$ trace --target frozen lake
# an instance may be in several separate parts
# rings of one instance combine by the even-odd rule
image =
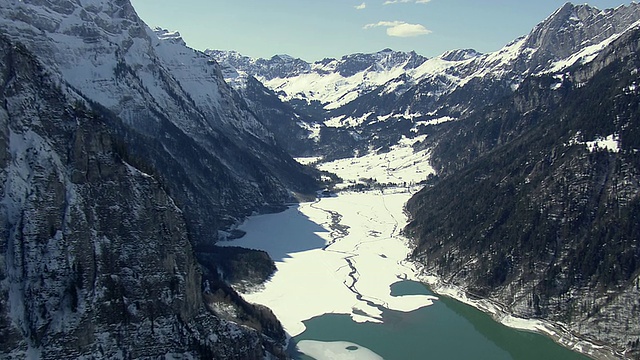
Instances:
[[[488,315],[454,300],[436,297],[420,284],[418,271],[411,262],[405,261],[411,249],[401,232],[407,220],[402,208],[411,195],[406,189],[386,192],[346,193],[290,208],[282,213],[253,216],[239,228],[247,232],[243,238],[220,244],[266,250],[276,262],[277,272],[259,291],[243,294],[248,301],[265,305],[272,309],[292,338],[292,348],[297,347],[296,357],[302,359],[413,359],[418,358],[533,359],[586,359],[580,355],[563,348],[544,336],[515,330],[494,322]]]
[[[489,316],[472,307],[452,299],[443,297],[432,305],[410,312],[384,311],[383,315],[384,323],[354,323],[346,315],[334,314],[323,315],[305,322],[306,331],[293,339],[300,349],[294,357],[298,359],[337,359],[321,347],[333,344],[348,344],[366,349],[368,353],[349,351],[344,345],[341,353],[344,359],[451,359],[507,360],[511,359],[526,360],[549,359],[575,360],[588,358],[558,345],[548,338],[538,334],[516,330],[497,323]],[[432,294],[420,283],[406,281],[395,284],[393,288],[395,294]],[[311,340],[316,348],[307,349],[306,344]]]

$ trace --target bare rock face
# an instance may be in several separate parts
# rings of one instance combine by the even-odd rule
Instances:
[[[155,178],[126,162],[126,151],[115,138],[99,109],[95,109],[78,94],[60,87],[57,79],[52,79],[33,55],[23,47],[0,37],[0,173],[0,349],[7,358],[128,358],[184,356],[207,358],[263,359],[266,355],[265,344],[271,349],[277,348],[277,344],[256,331],[216,317],[205,309],[201,289],[201,273],[188,237],[184,215]]]
[[[203,247],[211,246],[217,239],[218,230],[229,226],[266,204],[279,204],[291,202],[314,193],[316,185],[314,177],[275,143],[272,133],[267,130],[239,95],[225,83],[217,63],[201,52],[188,48],[176,34],[156,34],[139,18],[129,1],[84,0],[72,1],[46,1],[28,0],[0,2],[0,30],[16,43],[21,43],[35,55],[50,74],[119,121],[110,121],[110,125],[118,134],[119,147],[127,148],[131,162],[140,158],[156,172],[184,212],[191,240]]]

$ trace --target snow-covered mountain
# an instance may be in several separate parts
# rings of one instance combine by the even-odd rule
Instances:
[[[291,66],[293,60],[288,58],[287,66],[279,67],[282,62],[247,58],[235,53],[211,51],[207,52],[222,63],[239,69],[241,73],[254,76],[278,94],[283,101],[296,105],[304,103],[296,109],[302,112],[304,106],[312,109],[317,120],[329,128],[347,129],[361,140],[348,143],[349,147],[378,149],[385,144],[377,143],[362,145],[361,141],[368,142],[380,133],[381,121],[392,132],[411,130],[418,133],[430,125],[455,120],[468,113],[491,104],[512,93],[527,76],[548,73],[561,73],[574,64],[583,64],[590,61],[605,47],[623,34],[637,27],[640,16],[640,5],[634,3],[614,9],[602,10],[586,5],[574,5],[567,3],[534,28],[528,35],[515,40],[496,52],[483,54],[470,49],[453,50],[429,59],[410,53],[398,53],[386,50],[375,54],[346,56],[339,60],[330,59],[303,66]],[[296,69],[287,75],[288,69]],[[297,64],[304,63],[298,59]]]
[[[284,332],[269,312],[244,303],[219,276],[219,262],[229,254],[215,253],[214,241],[233,234],[222,231],[248,214],[306,196],[316,187],[315,175],[292,159],[281,147],[297,155],[320,155],[327,159],[361,157],[322,165],[322,169],[348,168],[354,183],[374,168],[389,182],[418,182],[432,172],[429,162],[446,182],[431,178],[437,189],[460,189],[446,199],[426,190],[411,203],[414,235],[420,242],[415,258],[430,266],[431,224],[476,230],[488,247],[459,245],[487,255],[484,262],[468,263],[444,255],[442,274],[453,273],[462,286],[471,284],[500,301],[508,301],[519,314],[570,322],[570,330],[598,338],[617,348],[637,347],[637,323],[618,322],[617,313],[636,320],[639,312],[630,304],[637,299],[637,220],[638,210],[636,113],[640,4],[609,10],[566,4],[526,35],[494,53],[481,54],[473,50],[454,50],[432,59],[388,50],[310,63],[281,54],[270,59],[251,59],[232,52],[198,52],[186,46],[179,33],[146,27],[127,0],[0,0],[0,104],[0,178],[2,182],[0,257],[0,339],[2,352],[13,357],[138,357],[283,358]],[[558,247],[569,225],[590,224],[590,229],[617,229],[615,214],[625,214],[625,252],[617,255],[606,242],[587,243],[567,238],[567,247],[584,251],[576,255]],[[531,252],[518,254],[519,247],[502,247],[500,225],[514,213],[530,224],[543,224],[552,241],[538,246],[534,236],[523,238]],[[482,225],[462,227],[450,217],[470,214],[454,196],[475,195],[480,182],[489,198],[471,221]],[[451,213],[430,214],[436,200],[442,207],[457,206]],[[512,264],[521,264],[547,266],[545,271],[532,272]],[[578,268],[599,269],[587,280],[579,278]],[[554,275],[567,269],[573,271],[575,283]],[[520,179],[508,170],[514,167],[530,171]],[[452,244],[446,231],[436,244]],[[564,302],[569,295],[578,299],[573,307]],[[516,206],[508,208],[510,199],[525,199]],[[598,116],[578,114],[584,107]],[[569,114],[563,112],[564,103],[571,105]],[[473,282],[478,273],[486,283]],[[592,261],[576,265],[574,258]],[[621,254],[622,266],[613,265]]]
[[[179,128],[188,134],[196,136],[206,131],[208,126],[218,126],[223,123],[230,125],[228,129],[244,129],[261,138],[268,139],[268,132],[249,114],[242,112],[242,108],[222,100],[231,96],[229,89],[217,75],[218,68],[205,56],[189,48],[180,40],[170,36],[158,37],[139,19],[129,1],[96,1],[66,2],[56,1],[45,4],[28,1],[11,1],[2,3],[2,28],[11,38],[23,43],[35,52],[53,72],[57,72],[76,89],[121,117],[134,127],[144,129],[149,126],[147,113],[153,110],[183,115],[171,118]],[[129,104],[149,104],[144,108],[130,109]],[[178,97],[185,99],[186,104],[179,104]],[[199,116],[199,121],[194,121],[194,115]],[[198,109],[199,114],[189,107]]]
[[[215,239],[215,231],[198,219],[205,211],[213,224],[228,225],[239,215],[251,213],[255,207],[265,203],[290,201],[294,192],[301,191],[313,181],[304,180],[304,170],[276,145],[272,135],[255,116],[240,96],[223,80],[219,66],[206,55],[187,47],[177,35],[166,32],[159,37],[141,21],[128,1],[81,1],[77,2],[55,1],[44,3],[33,1],[10,1],[0,3],[3,16],[0,20],[0,29],[16,42],[21,43],[38,56],[46,67],[89,100],[102,106],[124,121],[125,125],[156,144],[151,147],[132,143],[130,149],[137,156],[147,159],[159,170],[167,169],[167,177],[180,177],[168,183],[176,185],[175,197],[186,205],[185,212],[195,211],[189,223],[200,239]],[[155,156],[153,152],[164,154]]]
[[[138,17],[128,0],[27,1],[0,0],[0,35],[2,39],[2,112],[2,179],[0,212],[3,228],[0,250],[0,329],[3,353],[19,358],[42,351],[42,357],[128,357],[181,356],[262,358],[267,350],[279,357],[284,336],[277,322],[229,293],[225,300],[201,294],[202,278],[209,282],[211,291],[232,291],[220,280],[215,263],[206,259],[224,229],[253,212],[316,194],[314,174],[293,160],[280,146],[240,95],[223,80],[220,67],[205,54],[188,48],[176,33],[164,32],[159,36]],[[224,301],[218,308],[241,309],[249,316],[244,320],[235,319],[234,311],[212,315],[213,303]],[[232,322],[254,322],[274,331],[268,339],[256,331]],[[202,274],[195,258],[205,266]]]
[[[640,206],[638,120],[638,55],[640,47],[640,5],[636,3],[607,10],[567,3],[527,34],[493,53],[481,54],[472,50],[454,50],[394,73],[377,86],[370,86],[374,66],[351,74],[328,66],[320,74],[310,71],[323,63],[310,64],[311,68],[269,78],[246,66],[239,71],[260,79],[286,102],[309,107],[322,127],[315,141],[328,147],[317,147],[321,169],[339,171],[355,184],[365,179],[397,183],[425,180],[431,172],[424,163],[431,163],[437,175],[428,179],[428,186],[410,201],[408,208],[414,218],[407,232],[419,242],[413,258],[425,265],[425,271],[437,275],[444,285],[452,285],[499,304],[506,313],[548,321],[561,334],[570,334],[591,343],[595,356],[635,358],[639,352],[638,267],[640,260],[637,231]],[[383,71],[378,79],[391,74]]]
[[[347,103],[396,77],[421,65],[427,59],[413,52],[405,53],[386,49],[376,53],[346,55],[339,59],[328,58],[314,63],[308,63],[300,59],[295,59],[286,55],[277,55],[269,59],[253,59],[231,51],[209,50],[205,52],[221,63],[253,76],[280,95],[284,101],[299,100],[307,103],[319,102],[323,108],[328,110],[337,108]]]
[[[133,358],[174,356],[222,358],[232,356],[260,359],[264,356],[263,342],[272,348],[272,342],[258,332],[214,315],[207,308],[200,290],[203,277],[191,245],[183,211],[176,204],[157,177],[146,173],[142,161],[131,158],[123,146],[110,114],[99,107],[84,103],[83,97],[50,73],[37,58],[22,46],[0,35],[0,77],[2,81],[0,117],[0,180],[1,184],[0,223],[3,228],[0,245],[0,352],[5,359],[46,358]]]
[[[402,116],[428,122],[442,117],[457,118],[462,114],[482,107],[514,91],[527,76],[545,73],[560,73],[574,64],[583,64],[591,60],[608,44],[626,32],[638,26],[637,22],[640,17],[640,6],[634,3],[614,9],[602,10],[586,5],[574,5],[567,3],[538,25],[526,36],[515,40],[496,52],[485,54],[479,54],[469,50],[449,52],[426,61],[419,67],[403,76],[390,81],[366,96],[361,97],[332,113],[332,123],[344,126],[352,126],[371,121],[376,122],[386,118]]]

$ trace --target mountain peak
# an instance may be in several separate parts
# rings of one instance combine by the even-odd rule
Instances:
[[[173,42],[179,44],[186,46],[186,44],[181,35],[178,31],[172,31],[158,27],[157,27],[153,29],[154,32],[160,40],[168,40]]]
[[[286,62],[293,62],[302,59],[297,59],[290,55],[286,54],[277,54],[273,56],[272,56],[271,60],[278,61],[278,60]]]
[[[75,1],[53,0],[47,1],[27,0],[19,1],[0,1],[0,27],[12,37],[28,42],[39,33],[58,34],[72,42],[79,39],[86,44],[95,43],[107,38],[109,43],[118,44],[129,41],[133,38],[143,38],[148,36],[146,25],[138,16],[134,8],[128,0],[117,0],[113,1],[101,0],[79,0]],[[50,40],[62,41],[60,36]]]
[[[578,21],[585,20],[592,16],[601,12],[601,10],[593,6],[586,4],[580,4],[576,5],[570,2],[566,2],[563,6],[559,8],[546,19],[543,23],[548,22],[561,21],[559,22],[572,21]]]
[[[640,4],[632,3],[627,6],[620,6],[614,9],[602,10],[586,4],[576,5],[568,2],[535,27],[525,40],[525,47],[551,55],[557,60],[565,58],[585,47],[600,43],[614,35],[622,33],[628,29],[640,16]]]
[[[458,49],[456,50],[451,50],[444,53],[441,57],[443,60],[450,61],[462,61],[471,59],[482,55],[481,53],[473,49]]]

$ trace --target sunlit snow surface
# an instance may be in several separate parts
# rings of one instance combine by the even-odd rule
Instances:
[[[616,153],[620,151],[620,144],[619,137],[616,133],[603,138],[599,138],[593,141],[586,142],[586,145],[590,152],[594,152],[598,149],[603,149],[612,152]]]
[[[574,137],[568,144],[568,146],[579,144],[581,145],[585,145],[590,152],[594,152],[600,150],[616,153],[620,151],[620,138],[618,134],[612,134],[608,136],[604,137],[599,137],[592,141],[581,141],[582,134],[578,132]]]
[[[412,145],[420,141],[424,140],[425,136],[421,136],[411,139],[405,137],[397,144],[391,147],[390,151],[377,153],[374,151],[358,158],[351,158],[343,159],[321,164],[317,168],[337,174],[346,182],[357,182],[363,178],[373,178],[379,183],[392,183],[400,185],[407,185],[425,180],[431,174],[435,173],[434,169],[429,165],[430,154],[429,150],[414,151]]]
[[[290,336],[296,336],[304,331],[303,321],[328,313],[347,314],[356,322],[383,322],[382,309],[410,312],[432,304],[434,297],[425,295],[391,296],[390,286],[401,280],[418,280],[417,271],[413,265],[405,260],[409,252],[407,240],[399,235],[407,220],[402,208],[410,196],[410,192],[386,193],[376,192],[363,193],[344,193],[312,203],[305,203],[281,213],[256,216],[248,219],[240,228],[248,234],[239,240],[221,244],[266,250],[276,262],[277,272],[261,291],[243,295],[248,301],[265,305],[272,309]],[[336,223],[336,214],[342,217]]]
[[[383,358],[372,351],[359,345],[348,342],[326,342],[307,340],[305,340],[298,343],[298,347],[299,351],[318,360],[382,360]]]

